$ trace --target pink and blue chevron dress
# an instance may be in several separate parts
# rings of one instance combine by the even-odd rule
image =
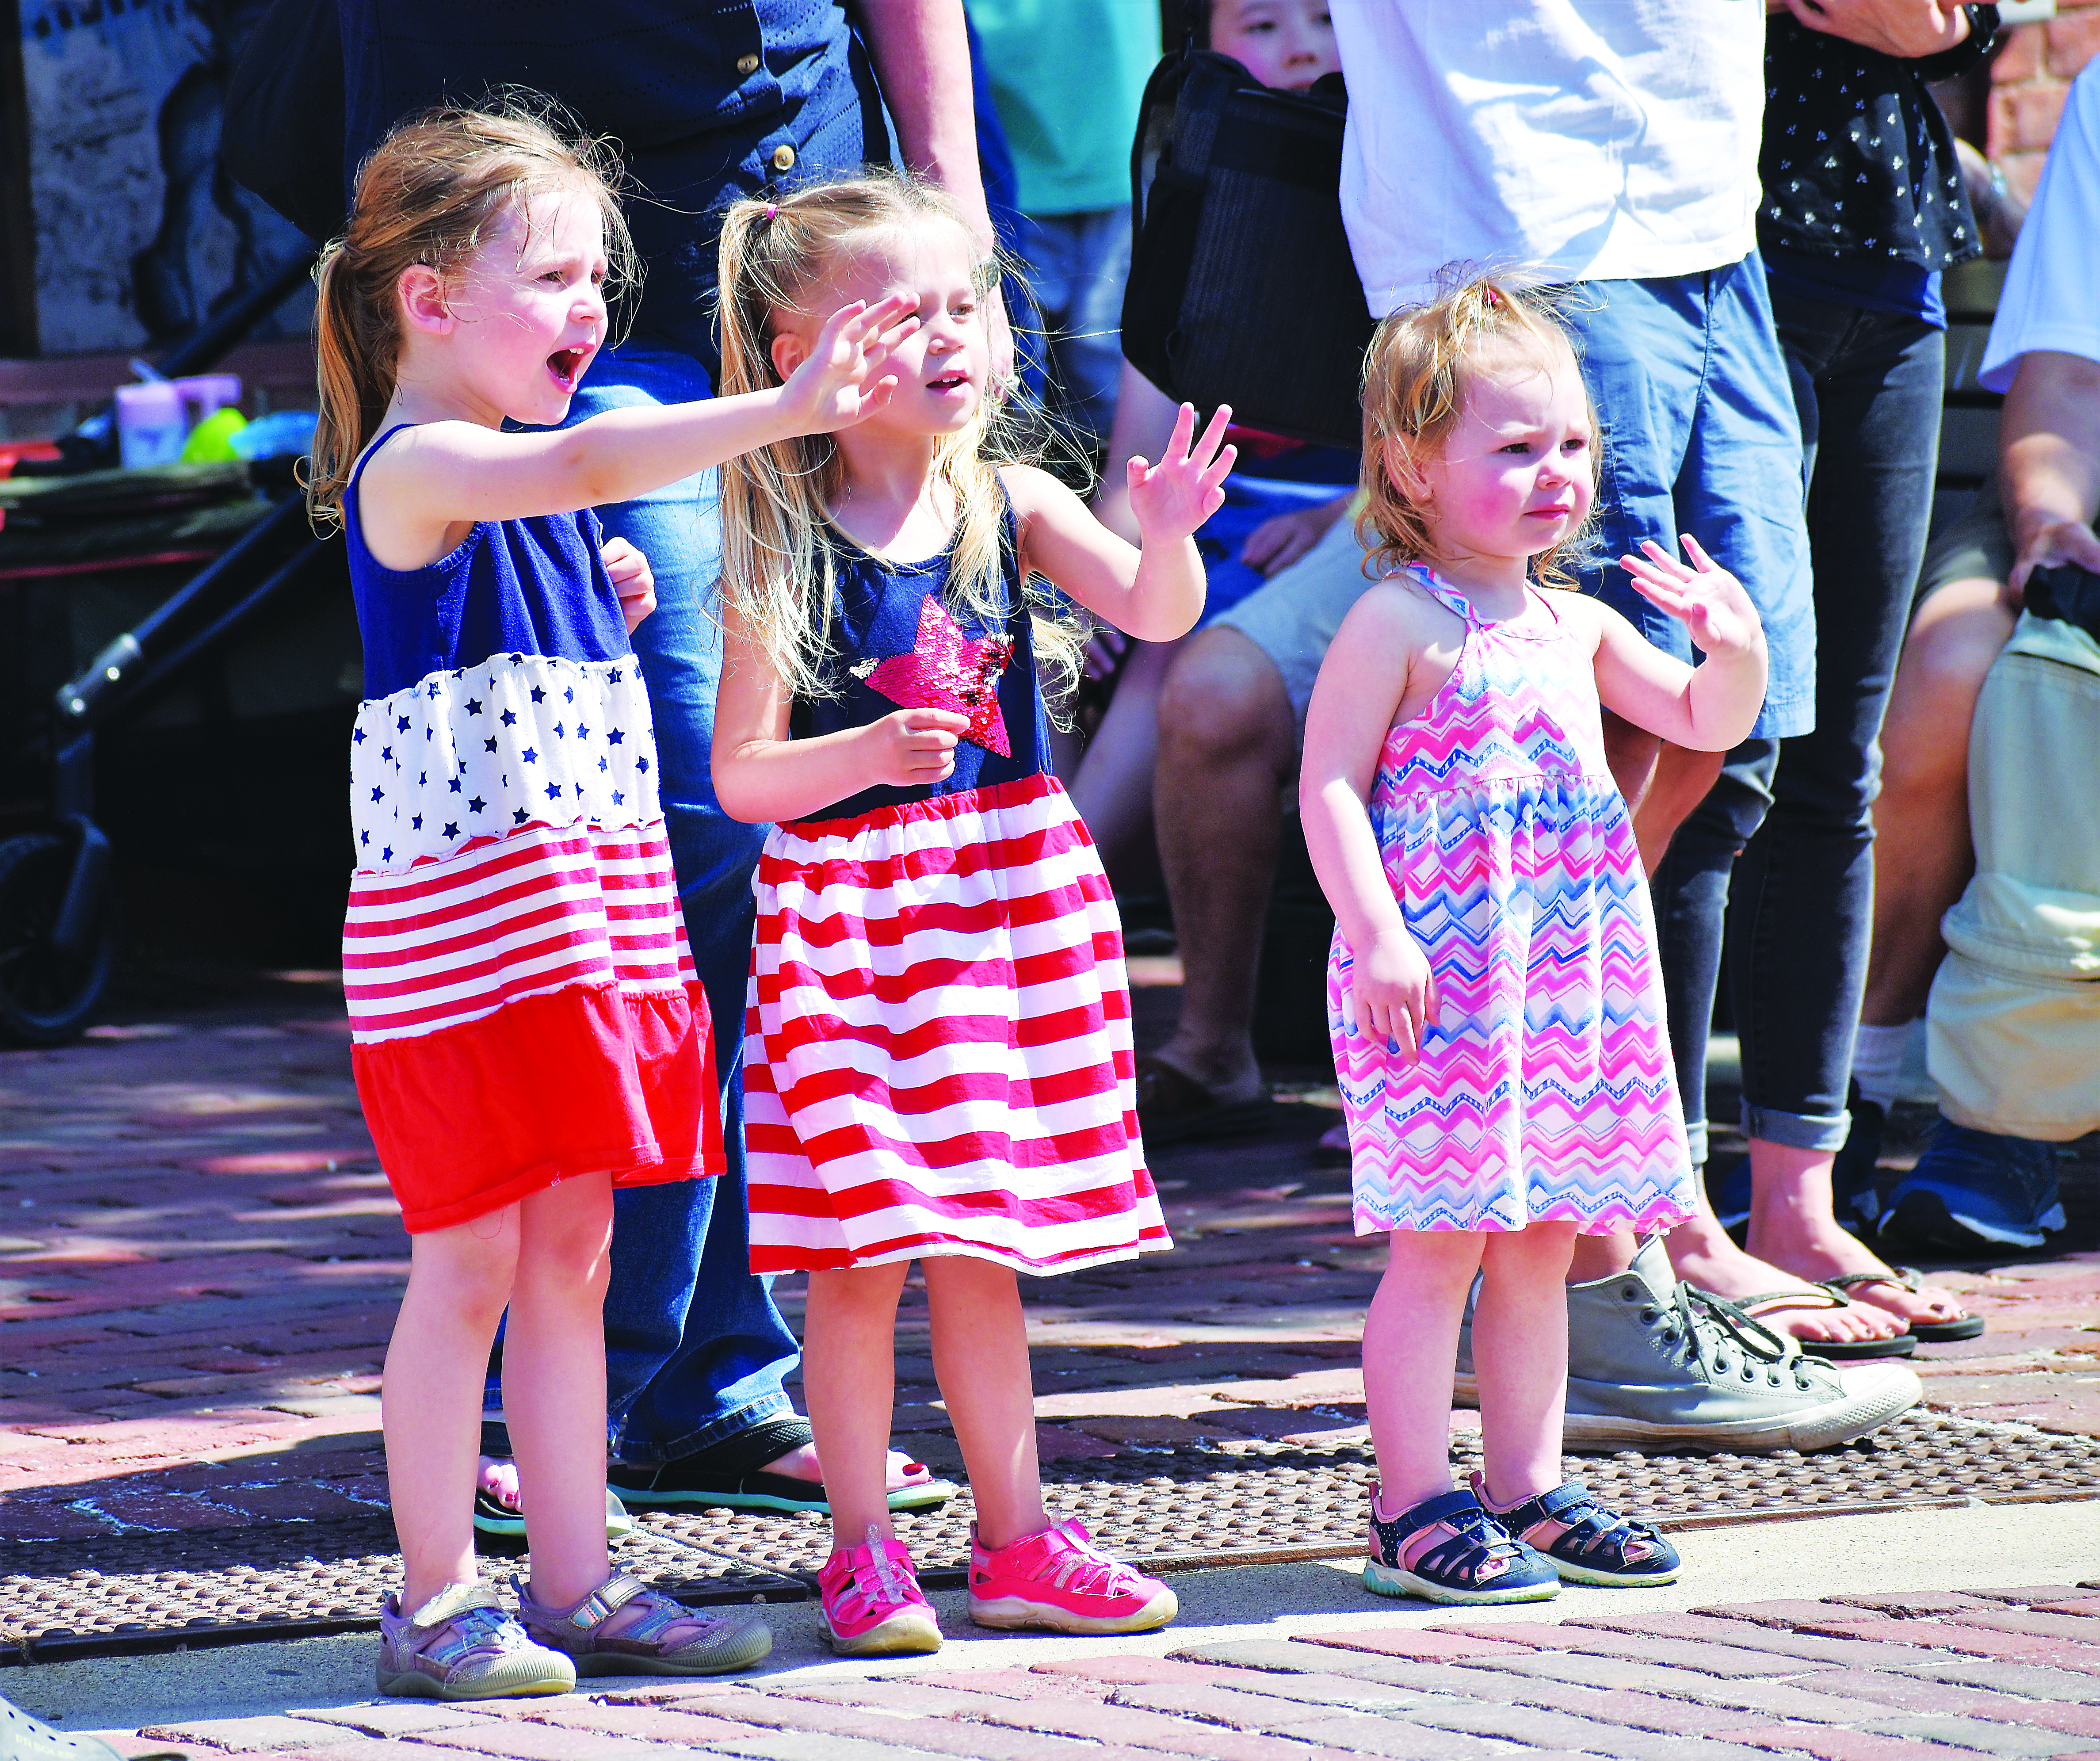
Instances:
[[[1388,730],[1366,807],[1390,883],[1435,977],[1436,1006],[1418,1063],[1410,1066],[1361,1030],[1348,1006],[1352,953],[1338,930],[1327,967],[1329,1024],[1351,1147],[1356,1230],[1515,1230],[1539,1220],[1573,1221],[1585,1234],[1669,1227],[1692,1212],[1692,1176],[1668,1035],[1647,888],[1628,811],[1606,766],[1592,660],[1546,594],[1533,591],[1518,619],[1485,623],[1462,595],[1417,564],[1407,576],[1466,622],[1462,647],[1451,676],[1423,712]]]

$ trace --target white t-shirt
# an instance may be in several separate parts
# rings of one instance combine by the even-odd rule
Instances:
[[[1763,0],[1335,0],[1332,17],[1350,99],[1340,192],[1352,250],[1374,316],[1427,296],[1439,267],[1462,258],[1489,266],[1538,265],[1560,279],[1662,278],[1740,262],[1754,246],[1758,159],[1763,102]]]
[[[2001,392],[2010,386],[2021,357],[2032,350],[2062,352],[2100,363],[2100,61],[2094,61],[2076,80],[2048,155],[2032,206],[2021,229],[1992,325],[1978,383]]]

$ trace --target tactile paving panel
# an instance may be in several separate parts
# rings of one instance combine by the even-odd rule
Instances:
[[[399,1570],[386,1514],[368,1518],[14,1544],[0,1551],[0,1639],[40,1660],[370,1628]],[[1610,1505],[1670,1529],[1962,1502],[2100,1498],[2100,1441],[1915,1411],[1872,1437],[1817,1454],[1570,1456],[1565,1465]],[[1046,1474],[1056,1514],[1083,1520],[1109,1551],[1159,1569],[1351,1556],[1361,1551],[1372,1459],[1361,1441],[1314,1445],[1252,1441],[1177,1445],[1108,1460],[1053,1466]],[[669,1591],[714,1603],[801,1600],[829,1546],[825,1518],[699,1510],[640,1513],[637,1533],[618,1550],[621,1566]],[[898,1528],[933,1587],[960,1582],[973,1510],[967,1493],[937,1512],[899,1516]],[[1454,1438],[1453,1468],[1462,1474],[1478,1464],[1477,1437]]]

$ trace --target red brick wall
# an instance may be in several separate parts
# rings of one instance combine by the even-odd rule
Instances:
[[[2010,183],[2023,196],[2030,196],[2066,100],[2070,82],[2100,51],[2100,0],[2058,0],[2058,16],[2049,20],[2013,27],[1991,68],[1992,93],[1988,117],[1987,156],[2002,165]]]

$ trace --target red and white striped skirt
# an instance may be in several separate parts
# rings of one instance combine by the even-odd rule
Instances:
[[[355,1075],[368,1124],[411,1234],[457,1225],[574,1176],[609,1172],[615,1185],[655,1184],[720,1173],[723,1162],[707,1005],[691,959],[661,820],[634,828],[532,825],[393,874],[361,871],[352,880],[343,943]]]
[[[757,926],[746,1018],[745,1104],[752,1270],[761,1273],[836,1269],[943,1254],[970,1254],[1037,1274],[1076,1269],[1171,1246],[1138,1136],[1129,1002],[1118,913],[1090,836],[1056,779],[1047,775],[840,819],[774,828],[757,872]]]

